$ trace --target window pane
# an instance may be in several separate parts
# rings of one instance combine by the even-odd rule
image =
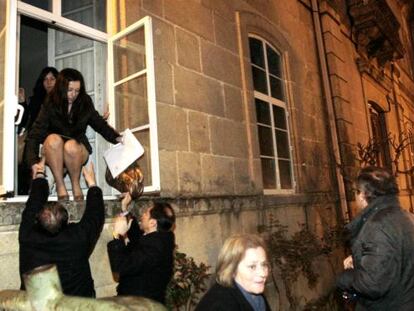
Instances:
[[[272,74],[278,77],[281,77],[281,68],[280,57],[274,50],[267,46],[267,53],[269,72]]]
[[[264,69],[265,67],[263,48],[262,42],[261,41],[254,38],[249,38],[250,54],[252,63]]]
[[[252,67],[252,69],[254,88],[255,90],[260,92],[266,94],[268,93],[267,88],[266,74],[265,71],[255,67]]]
[[[280,160],[278,162],[279,166],[280,180],[281,188],[284,189],[291,189],[292,187],[291,170],[290,165],[290,161]]]
[[[271,128],[258,125],[258,130],[259,138],[260,154],[262,155],[269,156],[273,156],[274,154],[273,145],[273,141]]]
[[[88,26],[98,30],[106,32],[106,1],[82,0],[62,0],[62,16],[72,20]]]
[[[144,154],[143,156],[139,158],[138,163],[142,172],[144,176],[144,186],[148,186],[152,184],[151,173],[151,156],[150,149],[149,130],[143,130],[145,131],[135,132],[134,134],[135,136],[144,148]]]
[[[149,123],[148,113],[147,92],[146,75],[143,75],[120,85],[115,88],[116,100],[115,106],[117,119],[116,128],[122,131],[127,128],[132,129]]]
[[[271,123],[270,116],[269,105],[268,103],[256,98],[255,101],[256,105],[256,109],[257,121],[259,123],[270,125]]]
[[[256,38],[249,38],[249,45],[251,56],[252,75],[255,94],[255,108],[257,119],[257,124],[263,179],[263,184],[265,189],[292,189],[293,179],[291,175],[292,164],[290,151],[289,136],[285,98],[285,83],[283,79],[283,74],[282,57],[263,40]]]
[[[282,129],[287,129],[286,122],[285,109],[281,107],[274,105],[273,106],[273,115],[274,119],[275,127]]]
[[[41,9],[46,10],[50,12],[52,11],[52,0],[20,0],[23,2],[34,6]]]
[[[284,158],[289,159],[290,157],[289,149],[288,138],[287,132],[278,130],[276,130],[276,135],[277,153],[279,158]]]
[[[271,96],[280,100],[284,101],[284,95],[283,86],[283,82],[279,79],[272,76],[270,76],[270,82],[271,92]]]
[[[275,169],[275,164],[273,159],[263,159],[262,157],[261,161],[261,165],[263,178],[263,186],[268,189],[271,188],[276,188]]]
[[[93,71],[94,67],[92,66],[87,66],[94,63],[94,55],[93,51],[84,50],[79,52],[78,54],[67,55],[61,58],[57,58],[55,64],[56,68],[60,69],[67,68],[75,68],[81,72],[85,79],[85,88],[87,93],[92,92],[94,88],[94,84],[95,76]],[[92,70],[89,72],[86,70],[88,69]]]
[[[389,166],[390,160],[389,149],[387,135],[386,124],[384,114],[379,111],[371,106],[369,109],[370,112],[371,126],[373,138],[377,152],[376,157],[376,161],[377,161],[376,165],[381,166]]]
[[[145,39],[144,30],[145,29],[141,28],[115,42],[114,43],[114,68],[115,82],[116,82],[130,75],[145,69]]]

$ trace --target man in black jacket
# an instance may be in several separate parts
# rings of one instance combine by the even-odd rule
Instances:
[[[119,284],[117,288],[118,295],[124,295],[143,296],[165,304],[165,296],[166,288],[172,276],[173,264],[173,254],[175,246],[175,239],[172,231],[175,221],[175,216],[172,208],[168,203],[160,202],[156,202],[153,206],[145,210],[140,219],[139,228],[136,219],[128,220],[127,216],[118,216],[115,221],[113,234],[114,239],[108,243],[107,247],[112,271],[119,279]],[[123,210],[128,206],[131,200],[128,192],[122,202]]]
[[[79,223],[68,223],[68,214],[65,208],[57,202],[47,202],[49,192],[48,183],[45,178],[44,167],[44,158],[40,163],[33,165],[33,181],[30,195],[22,215],[22,219],[19,231],[21,288],[24,290],[23,275],[36,267],[48,264],[56,264],[63,291],[67,295],[90,297],[95,297],[94,285],[89,264],[89,257],[93,250],[102,229],[104,221],[104,207],[102,191],[95,183],[95,176],[92,163],[87,167],[83,167],[83,174],[89,188],[87,196],[85,212]]]
[[[364,167],[357,178],[356,204],[363,210],[347,227],[351,233],[352,255],[343,260],[345,271],[338,277],[337,286],[345,292],[347,297],[352,297],[357,301],[356,310],[389,311],[393,310],[404,311],[414,311],[414,216],[401,208],[397,195],[399,191],[395,178],[388,170],[376,167]]]

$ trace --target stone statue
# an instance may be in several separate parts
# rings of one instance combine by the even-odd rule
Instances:
[[[67,311],[72,310],[117,311],[167,311],[167,309],[162,305],[149,299],[141,297],[119,297],[96,299],[68,296],[63,295],[56,267],[55,265],[47,265],[36,268],[24,276],[26,291],[14,290],[6,290],[0,291],[0,310],[27,311]]]

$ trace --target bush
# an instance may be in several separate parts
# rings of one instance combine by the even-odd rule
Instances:
[[[185,253],[175,252],[173,277],[167,288],[167,306],[169,310],[183,310],[188,311],[192,306],[196,305],[197,301],[198,295],[205,291],[206,287],[206,282],[211,274],[207,272],[211,267],[203,263],[196,264],[193,258],[188,256]]]

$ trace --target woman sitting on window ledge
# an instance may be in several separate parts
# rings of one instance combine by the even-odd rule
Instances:
[[[86,94],[84,79],[81,73],[74,69],[68,68],[62,70],[59,74],[54,88],[49,95],[27,137],[27,152],[26,161],[31,167],[39,161],[39,147],[43,142],[43,151],[55,180],[58,200],[67,201],[69,196],[63,180],[65,167],[71,180],[74,201],[84,200],[80,184],[81,167],[88,161],[89,156],[92,152],[92,148],[86,136],[86,131],[88,125],[103,136],[106,140],[114,144],[122,141],[121,135],[104,120],[95,109],[91,97]]]

